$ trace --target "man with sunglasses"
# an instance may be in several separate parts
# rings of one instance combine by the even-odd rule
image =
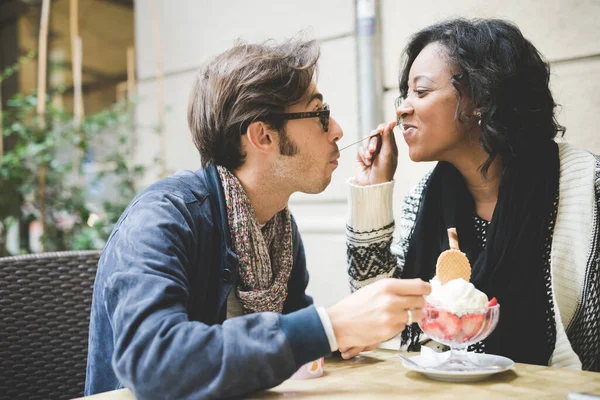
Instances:
[[[384,279],[358,291],[329,308],[315,308],[305,292],[308,276],[301,238],[287,204],[292,192],[319,193],[329,184],[339,156],[337,142],[343,134],[313,81],[320,50],[316,42],[292,40],[281,44],[270,42],[259,45],[240,44],[213,59],[201,70],[191,90],[187,121],[204,166],[196,172],[182,172],[151,185],[134,199],[116,225],[99,262],[91,313],[86,395],[128,386],[137,398],[160,399],[236,397],[280,384],[302,365],[339,349],[345,358],[372,347],[398,333],[418,315],[430,286],[419,280]]]

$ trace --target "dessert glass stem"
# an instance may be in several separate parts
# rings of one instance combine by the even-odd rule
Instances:
[[[450,371],[467,371],[480,368],[479,366],[472,362],[468,357],[467,350],[467,346],[462,347],[451,347],[450,357],[437,368]]]

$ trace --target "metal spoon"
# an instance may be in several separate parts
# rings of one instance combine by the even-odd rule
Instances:
[[[412,366],[416,368],[423,369],[435,369],[435,367],[428,367],[422,366],[418,364],[410,358],[400,353],[397,353],[398,356],[403,360]]]
[[[376,133],[376,134],[371,135],[359,140],[348,145],[340,149],[339,151],[341,151],[348,148],[353,146],[359,143],[364,141],[364,140],[372,138],[380,135],[380,133]]]

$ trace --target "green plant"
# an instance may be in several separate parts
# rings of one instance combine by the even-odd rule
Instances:
[[[45,251],[98,249],[103,246],[115,222],[135,194],[134,181],[144,173],[144,168],[130,162],[130,135],[134,127],[131,121],[131,105],[125,102],[116,104],[101,112],[85,117],[80,125],[73,124],[73,116],[62,108],[54,106],[51,95],[46,98],[46,113],[41,117],[36,113],[37,97],[33,94],[17,94],[8,101],[2,116],[2,134],[11,144],[0,161],[0,229],[4,234],[10,225],[20,221],[26,226],[29,222],[45,220],[45,231],[41,239]],[[92,195],[93,188],[99,184],[110,185],[114,193],[98,197]],[[0,255],[7,255],[5,239],[0,238]],[[20,252],[27,252],[31,249],[21,248]],[[99,149],[105,154],[97,155]]]

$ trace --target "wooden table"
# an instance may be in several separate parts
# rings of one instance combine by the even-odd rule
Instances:
[[[254,395],[249,399],[271,399],[283,397],[325,399],[395,399],[399,398],[440,399],[566,399],[570,392],[585,392],[600,395],[600,373],[577,371],[524,364],[516,364],[514,370],[498,373],[483,381],[472,383],[450,383],[434,381],[421,374],[405,369],[395,351],[378,349],[371,352],[363,353],[353,359],[329,358],[325,360],[325,373],[323,377],[309,380],[289,380],[272,389]],[[89,400],[136,400],[129,390],[119,390],[85,398]]]

